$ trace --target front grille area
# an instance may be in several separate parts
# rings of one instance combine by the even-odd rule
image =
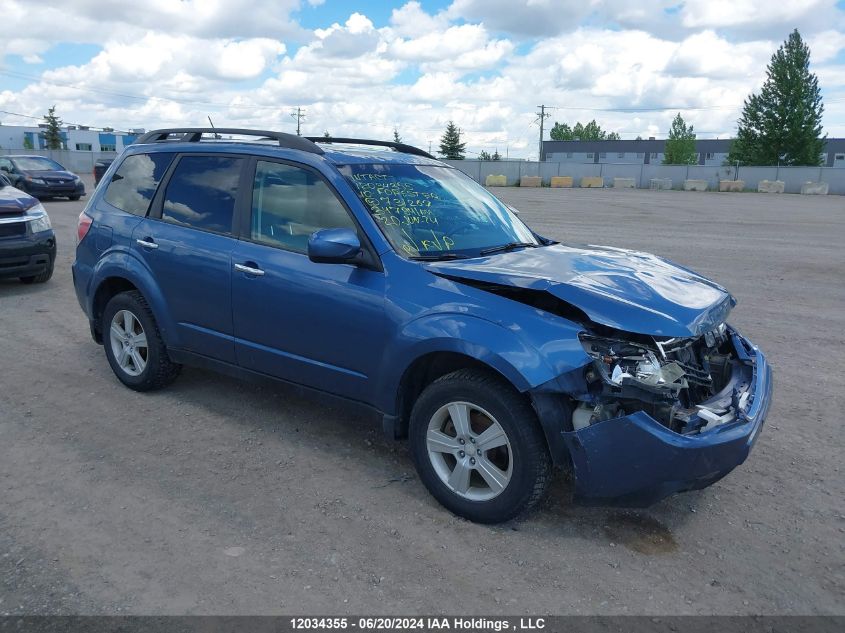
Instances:
[[[26,235],[26,222],[15,222],[13,223],[0,223],[0,238],[17,237]]]

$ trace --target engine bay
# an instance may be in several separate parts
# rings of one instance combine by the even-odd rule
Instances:
[[[740,357],[731,331],[723,324],[699,337],[683,339],[663,339],[620,333],[616,336],[602,336],[584,332],[580,337],[584,350],[595,360],[585,371],[584,377],[588,387],[589,401],[580,401],[573,413],[573,427],[577,430],[596,422],[643,410],[672,431],[683,434],[697,433],[737,419],[748,406],[748,389],[753,371]]]

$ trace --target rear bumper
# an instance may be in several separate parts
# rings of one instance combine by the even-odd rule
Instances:
[[[53,264],[56,254],[56,239],[53,231],[49,230],[16,238],[0,240],[0,278],[34,276],[46,271]]]
[[[748,343],[747,362],[751,363],[753,371],[749,402],[745,412],[735,420],[696,435],[681,435],[668,429],[644,412],[597,423],[580,430],[561,434],[569,450],[576,481],[575,500],[583,504],[645,507],[673,493],[703,488],[722,478],[745,460],[758,436],[770,407],[772,394],[772,372],[762,352]]]

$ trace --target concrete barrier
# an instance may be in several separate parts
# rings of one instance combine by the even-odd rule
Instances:
[[[542,181],[541,177],[537,176],[523,176],[520,181],[520,187],[542,187]]]
[[[771,181],[769,180],[762,180],[758,182],[758,187],[757,191],[763,193],[784,193],[785,187],[785,182],[780,180]]]
[[[570,176],[552,176],[550,183],[552,188],[571,188],[573,185],[573,178]]]
[[[601,188],[605,185],[602,177],[594,177],[582,177],[580,181],[580,188]]]
[[[802,184],[800,193],[807,195],[827,195],[829,190],[829,185],[825,182],[812,182],[808,181]]]
[[[742,180],[719,180],[719,192],[743,192],[746,183]]]
[[[613,178],[613,188],[636,188],[636,182],[634,178]]]
[[[488,187],[503,187],[507,185],[507,180],[505,175],[495,175],[491,174],[486,177],[485,184]]]
[[[671,178],[651,178],[649,188],[652,190],[672,190],[672,182]]]
[[[684,180],[683,187],[684,191],[707,191],[708,185],[707,180],[693,179]]]

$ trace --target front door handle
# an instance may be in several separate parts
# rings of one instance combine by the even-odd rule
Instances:
[[[153,249],[157,249],[159,246],[150,238],[143,239],[136,239],[136,243],[145,248]]]
[[[243,264],[234,264],[234,270],[256,276],[262,276],[266,273],[261,269],[256,267],[250,266]]]

